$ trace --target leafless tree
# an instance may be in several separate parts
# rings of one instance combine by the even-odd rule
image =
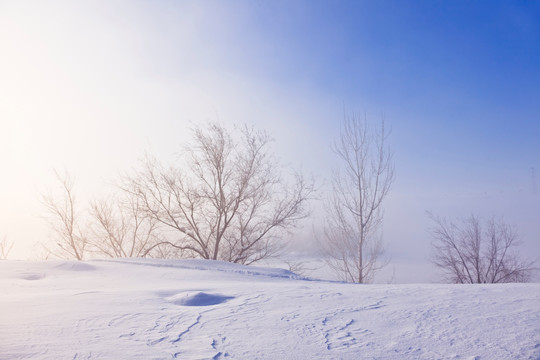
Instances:
[[[159,241],[157,235],[157,222],[145,212],[138,198],[134,197],[128,197],[122,201],[115,197],[107,200],[95,201],[91,203],[90,212],[93,221],[91,226],[92,234],[91,244],[94,252],[101,256],[104,255],[108,257],[145,257],[150,255],[158,246]],[[159,252],[156,252],[156,258],[160,256]]]
[[[45,218],[49,225],[55,235],[55,240],[58,247],[58,251],[50,250],[54,255],[67,258],[74,258],[81,261],[85,256],[89,242],[87,235],[81,225],[77,200],[73,190],[74,186],[74,181],[67,172],[63,175],[59,175],[58,172],[55,172],[57,180],[61,185],[62,196],[54,196],[50,194],[42,194],[41,201],[46,208],[47,214]]]
[[[194,141],[181,152],[178,165],[166,168],[150,156],[143,160],[141,169],[127,178],[123,188],[143,204],[148,214],[170,231],[169,240],[161,242],[177,249],[180,256],[222,260],[236,263],[249,264],[276,254],[283,234],[296,226],[300,220],[308,216],[307,201],[313,190],[313,184],[304,180],[302,176],[297,175],[295,185],[288,184],[281,175],[280,166],[269,151],[270,137],[264,132],[245,127],[231,131],[218,124],[210,124],[204,128],[193,129]]]
[[[456,283],[492,283],[525,282],[529,280],[532,275],[534,262],[525,260],[519,256],[515,249],[519,244],[518,237],[514,228],[500,220],[491,219],[484,224],[474,215],[462,220],[459,225],[429,214],[435,225],[432,230],[433,242],[433,254],[432,259],[433,263],[444,271],[449,281]]]
[[[376,271],[386,264],[379,260],[384,250],[379,229],[383,219],[382,203],[389,191],[394,177],[394,168],[391,153],[387,145],[388,132],[382,119],[379,131],[373,131],[369,128],[365,119],[359,119],[356,114],[346,116],[342,122],[340,135],[333,145],[333,150],[342,164],[341,168],[333,173],[331,195],[326,204],[326,219],[323,235],[319,242],[327,262],[345,281],[363,283],[372,281]]]
[[[8,257],[14,245],[14,242],[10,242],[7,237],[8,236],[4,236],[0,241],[0,260],[6,260]]]

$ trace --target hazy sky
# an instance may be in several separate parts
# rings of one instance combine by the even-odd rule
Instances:
[[[274,149],[282,160],[316,177],[323,192],[327,187],[334,157],[329,146],[345,111],[357,111],[376,123],[383,115],[393,130],[390,141],[395,154],[396,179],[386,205],[384,236],[397,282],[434,280],[428,260],[430,242],[426,210],[452,218],[475,213],[482,217],[501,216],[519,229],[525,254],[540,258],[540,4],[536,2],[484,1],[182,1],[0,1],[0,233],[16,242],[12,258],[37,258],[34,243],[47,239],[47,230],[40,217],[38,194],[53,186],[53,169],[67,169],[75,176],[82,199],[100,193],[105,183],[131,168],[146,149],[165,161],[172,159],[192,125],[215,119],[227,124],[246,123],[268,130],[275,140]],[[310,224],[301,236],[309,238]]]

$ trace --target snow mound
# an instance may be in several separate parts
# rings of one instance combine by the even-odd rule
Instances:
[[[35,280],[39,280],[45,278],[45,276],[44,274],[34,273],[24,273],[17,276],[21,279],[26,280],[31,280],[29,281]]]
[[[220,295],[222,294],[213,294],[202,292],[191,294],[184,294],[180,297],[175,296],[172,302],[177,305],[186,306],[208,306],[220,304],[225,302],[235,297]]]

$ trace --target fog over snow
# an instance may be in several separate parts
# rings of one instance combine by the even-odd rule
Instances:
[[[516,226],[522,242],[521,251],[534,259],[540,255],[540,87],[540,10],[537,2],[475,1],[428,2],[378,1],[203,1],[4,1],[0,1],[0,226],[0,236],[14,243],[10,259],[42,259],[39,243],[55,244],[44,222],[39,195],[56,187],[53,169],[69,171],[76,180],[76,191],[82,204],[111,192],[118,176],[130,171],[147,151],[166,163],[174,161],[191,128],[212,120],[228,125],[245,123],[268,131],[275,141],[272,148],[283,164],[315,178],[322,198],[330,192],[330,179],[336,160],[330,146],[345,112],[357,112],[376,124],[383,116],[392,131],[389,142],[394,154],[396,179],[384,204],[385,215],[382,233],[389,265],[374,281],[379,282],[417,283],[440,280],[429,260],[431,239],[426,211],[454,220],[474,213],[484,220],[494,216]],[[313,201],[314,213],[291,238],[293,249],[312,257],[323,205]]]
[[[370,359],[529,359],[540,359],[540,284],[459,285],[363,285],[305,279],[286,270],[238,265],[206,260],[169,260],[120,259],[116,260],[79,262],[67,261],[0,261],[0,360],[30,359],[42,360],[73,359]]]

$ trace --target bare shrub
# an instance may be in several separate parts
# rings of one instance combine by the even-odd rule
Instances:
[[[432,231],[433,241],[432,245],[433,249],[432,262],[444,271],[448,280],[454,283],[493,283],[526,282],[530,279],[534,270],[532,261],[528,261],[519,256],[516,250],[520,243],[515,229],[501,220],[491,219],[484,224],[474,215],[464,219],[458,224],[446,220],[429,214],[435,225]]]

